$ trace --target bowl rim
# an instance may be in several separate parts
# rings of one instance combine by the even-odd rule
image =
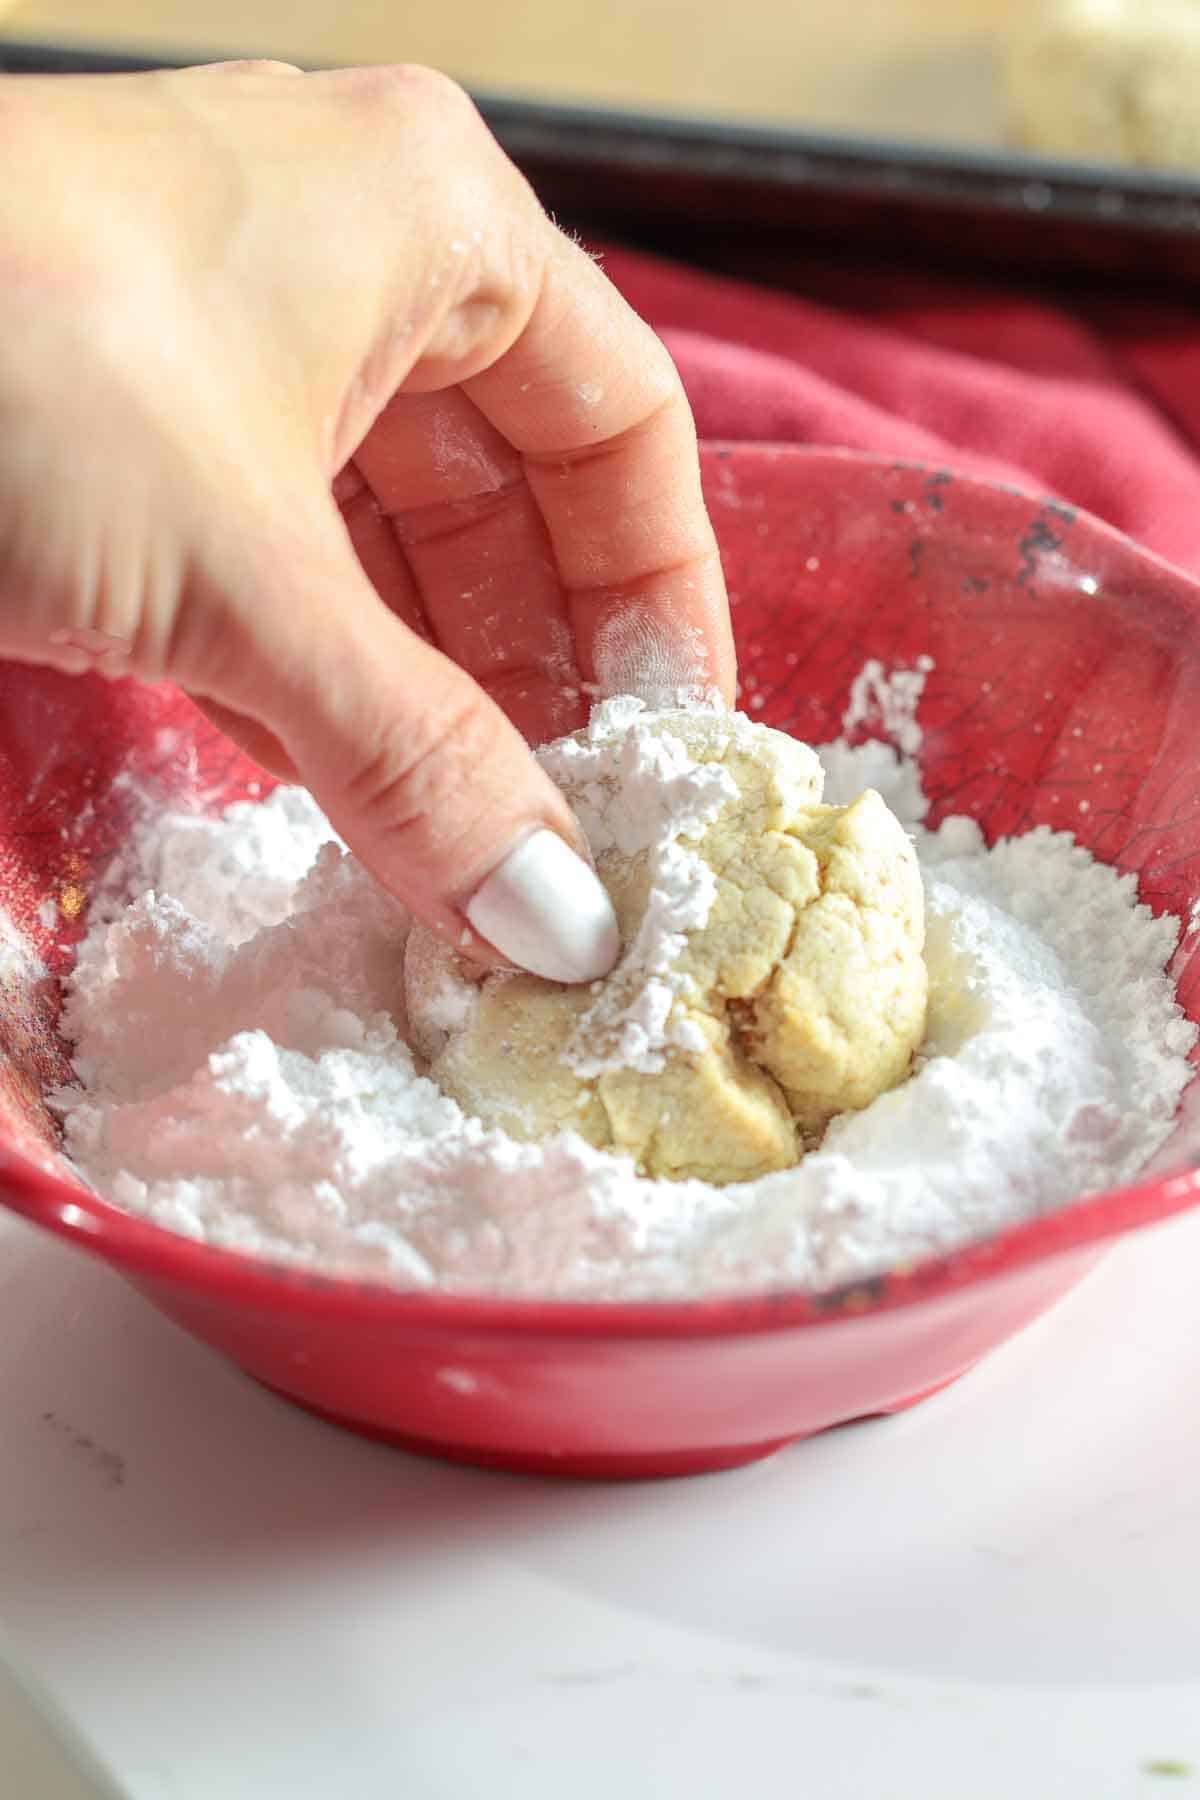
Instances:
[[[814,465],[849,466],[879,475],[898,474],[929,476],[988,496],[998,504],[1018,503],[1049,511],[1073,528],[1081,528],[1140,570],[1150,570],[1167,579],[1181,600],[1189,591],[1192,605],[1200,612],[1200,575],[1145,545],[1081,505],[1031,481],[1028,486],[1001,480],[955,467],[951,458],[946,460],[886,454],[850,448],[754,439],[729,439],[716,437],[699,440],[700,464],[746,458],[768,463],[797,461]],[[722,501],[720,489],[706,496],[710,507]]]
[[[0,1143],[0,1202],[5,1208],[109,1263],[134,1281],[186,1289],[194,1301],[240,1305],[328,1322],[349,1318],[393,1325],[413,1333],[477,1332],[487,1334],[611,1339],[735,1337],[832,1325],[896,1312],[1017,1276],[1034,1266],[1105,1245],[1132,1230],[1166,1220],[1200,1204],[1200,1165],[1088,1195],[964,1245],[819,1292],[794,1286],[656,1298],[558,1298],[405,1288],[365,1275],[328,1273],[191,1239],[128,1211]],[[1054,505],[1138,570],[1167,577],[1178,598],[1200,611],[1200,580],[1104,521],[1033,488],[1025,489],[931,463],[833,447],[710,438],[700,445],[703,460],[851,466],[873,475],[942,472],[997,504]]]
[[[428,1332],[456,1331],[517,1336],[624,1338],[693,1338],[748,1336],[877,1317],[1000,1281],[1068,1254],[1101,1247],[1132,1230],[1163,1221],[1200,1204],[1200,1167],[1085,1197],[961,1247],[821,1292],[787,1287],[696,1296],[630,1299],[559,1298],[407,1289],[364,1276],[331,1274],[198,1241],[136,1216],[7,1149],[0,1152],[0,1205],[111,1264],[132,1280],[187,1289],[194,1299],[299,1315],[324,1323],[350,1318]]]

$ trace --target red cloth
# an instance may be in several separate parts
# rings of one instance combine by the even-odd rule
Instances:
[[[705,274],[620,249],[609,249],[603,265],[630,302],[663,336],[681,369],[702,437],[835,445],[950,466],[1060,497],[1089,510],[1175,562],[1200,573],[1200,321],[1169,304],[1053,304],[1030,295],[955,282],[797,267],[790,281],[805,297]]]

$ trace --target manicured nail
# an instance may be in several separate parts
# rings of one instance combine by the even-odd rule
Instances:
[[[606,975],[616,963],[620,948],[618,926],[612,904],[597,877],[559,835],[543,827],[522,840],[483,883],[464,909],[472,927],[491,945],[518,967],[552,980],[567,983],[583,983]]]

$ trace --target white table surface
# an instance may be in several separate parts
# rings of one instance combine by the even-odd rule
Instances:
[[[134,1800],[471,1800],[484,1795],[549,1800],[1105,1800],[1200,1793],[1200,1215],[1123,1244],[1060,1308],[943,1395],[907,1415],[827,1434],[742,1472],[659,1485],[572,1485],[453,1469],[359,1441],[278,1402],[164,1321],[117,1278],[6,1216],[0,1222],[0,1611],[26,1658]]]

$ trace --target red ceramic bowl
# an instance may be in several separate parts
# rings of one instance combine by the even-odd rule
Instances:
[[[793,1292],[691,1303],[552,1303],[412,1294],[299,1272],[207,1248],[122,1213],[83,1189],[60,1160],[42,1091],[65,1073],[53,978],[33,987],[10,978],[0,994],[8,1056],[0,1094],[0,1195],[9,1206],[111,1263],[165,1313],[281,1393],[351,1427],[445,1457],[574,1475],[665,1475],[736,1465],[841,1420],[899,1409],[949,1381],[1063,1295],[1115,1236],[1195,1204],[1200,1182],[1179,1142],[1165,1176],[1074,1204],[955,1254],[828,1295]],[[705,450],[706,481],[733,597],[747,704],[759,718],[816,741],[836,735],[851,681],[869,656],[893,665],[934,658],[922,707],[924,776],[934,816],[969,811],[992,837],[1044,824],[1070,829],[1100,857],[1136,874],[1146,902],[1185,916],[1200,890],[1200,586],[1104,527],[1063,507],[939,472],[834,453],[741,446]],[[0,670],[0,898],[58,974],[69,963],[71,933],[38,922],[47,897],[71,920],[121,840],[128,818],[124,774],[217,804],[245,794],[255,772],[175,694],[4,668]],[[1183,1006],[1200,1018],[1196,933],[1185,938],[1175,967]]]

